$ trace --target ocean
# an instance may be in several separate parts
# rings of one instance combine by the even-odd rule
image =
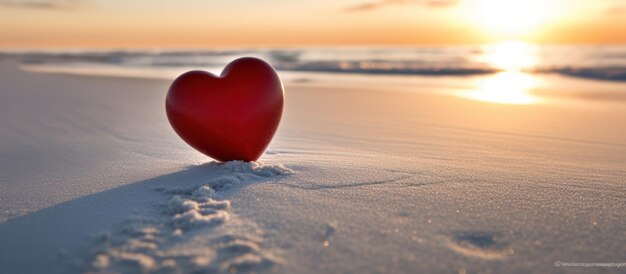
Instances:
[[[13,58],[18,60],[22,69],[43,72],[116,76],[143,77],[172,79],[187,70],[202,69],[218,74],[227,63],[239,57],[250,56],[264,59],[275,67],[285,82],[316,84],[331,80],[334,85],[344,83],[366,87],[372,82],[378,81],[393,89],[401,86],[403,90],[420,91],[419,86],[429,86],[428,91],[439,90],[478,100],[519,104],[534,103],[561,96],[623,102],[626,97],[626,45],[537,45],[513,41],[503,43],[486,45],[422,47],[329,47],[226,49],[108,50],[3,51],[0,58]]]

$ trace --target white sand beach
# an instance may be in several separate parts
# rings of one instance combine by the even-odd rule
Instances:
[[[623,83],[599,83],[605,92],[594,93],[595,80],[573,80],[569,86],[558,86],[564,76],[540,76],[554,84],[535,93],[546,101],[534,104],[498,104],[442,92],[454,88],[456,82],[417,80],[411,85],[401,85],[392,79],[368,82],[369,76],[343,81],[293,77],[284,72],[285,110],[277,135],[258,163],[217,163],[190,148],[172,131],[164,112],[165,95],[171,80],[155,78],[53,74],[22,71],[15,61],[5,60],[0,63],[0,273],[252,273],[520,273],[621,272],[626,267],[578,268],[554,265],[571,262],[626,263],[626,100]]]

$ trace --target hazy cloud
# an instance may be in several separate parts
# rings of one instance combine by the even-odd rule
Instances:
[[[368,2],[351,6],[345,7],[342,11],[351,12],[368,11],[377,9],[392,5],[403,5],[407,4],[420,5],[424,6],[437,8],[438,7],[447,7],[455,5],[458,3],[458,0],[381,0],[374,2]]]
[[[626,6],[616,6],[609,8],[607,11],[608,14],[613,15],[621,15],[626,14]]]
[[[0,6],[9,7],[19,8],[38,9],[64,9],[76,7],[80,0],[0,0]]]

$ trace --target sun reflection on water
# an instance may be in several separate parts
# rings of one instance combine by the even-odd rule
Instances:
[[[523,71],[534,66],[537,61],[534,47],[526,43],[514,41],[505,41],[490,48],[484,57],[484,61],[490,65],[502,71],[485,78],[478,79],[476,88],[462,93],[463,97],[481,101],[506,104],[531,104],[539,102],[540,98],[534,95],[530,92],[537,84],[536,78],[532,75]]]
[[[532,75],[517,71],[504,71],[483,79],[478,83],[479,85],[478,89],[469,91],[464,94],[465,97],[481,101],[506,104],[531,104],[539,102],[539,98],[531,94],[529,90],[536,85],[536,80]]]
[[[535,51],[535,47],[527,43],[516,41],[504,41],[488,49],[488,52],[485,57],[485,61],[490,65],[496,68],[507,71],[520,71],[531,67],[535,65],[537,61],[537,57]]]

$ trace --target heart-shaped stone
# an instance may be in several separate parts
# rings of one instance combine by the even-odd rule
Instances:
[[[233,160],[254,161],[261,156],[269,144],[278,127],[281,118],[284,102],[283,87],[275,70],[268,63],[256,58],[245,57],[235,60],[226,66],[219,77],[206,71],[189,71],[179,76],[172,84],[168,92],[166,100],[166,110],[169,121],[176,133],[187,143],[204,154],[219,161],[229,161]]]

